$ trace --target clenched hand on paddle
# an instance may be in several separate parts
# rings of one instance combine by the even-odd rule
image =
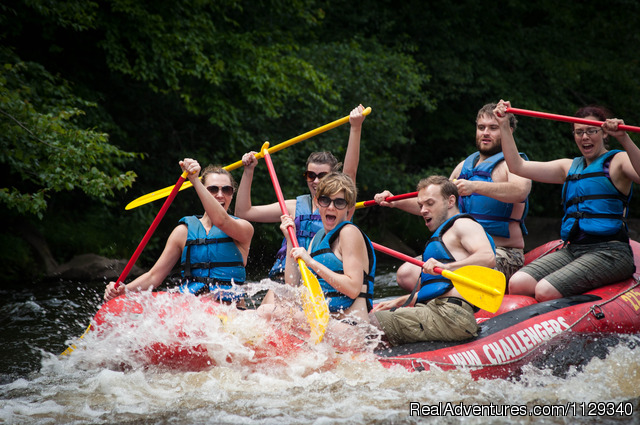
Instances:
[[[424,263],[417,259],[372,242],[374,249],[394,257],[418,266],[426,273],[434,273],[439,274],[451,280],[454,286],[463,297],[474,305],[487,311],[495,313],[501,305],[506,287],[506,281],[505,276],[502,272],[486,267],[471,265],[462,267],[454,271],[446,270],[440,267],[435,266],[437,263],[433,258]],[[378,306],[374,311],[383,309]],[[394,308],[400,305],[393,305]],[[398,300],[405,301],[402,298]]]
[[[328,307],[318,280],[315,276],[308,268],[302,259],[298,259],[298,264],[300,271],[302,280],[306,288],[303,292],[303,306],[304,312],[311,329],[311,337],[314,343],[319,343],[322,339],[326,330],[329,320],[329,312]],[[273,164],[268,151],[268,142],[263,145],[261,151],[264,156],[279,204],[283,215],[287,215],[288,213],[284,199]],[[299,248],[295,232],[294,227],[288,225],[287,230],[292,243],[295,248]]]

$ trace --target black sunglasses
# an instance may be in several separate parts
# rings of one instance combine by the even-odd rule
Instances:
[[[207,186],[207,190],[213,195],[215,195],[221,190],[224,195],[229,196],[233,195],[234,191],[232,186],[228,185],[220,187],[216,185],[210,185],[212,186]]]
[[[321,172],[317,174],[315,172],[307,170],[303,175],[307,180],[307,181],[312,182],[317,178],[320,180],[321,179],[329,173],[327,172]]]
[[[335,208],[339,210],[343,210],[347,207],[347,203],[346,199],[342,198],[340,198],[332,199],[327,196],[319,196],[317,199],[318,204],[323,207],[329,207],[329,205],[333,202]]]

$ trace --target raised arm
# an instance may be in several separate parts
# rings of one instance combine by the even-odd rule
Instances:
[[[360,105],[352,110],[349,117],[350,127],[350,132],[347,149],[345,155],[343,171],[355,182],[359,163],[361,136],[362,125],[365,119],[365,115],[363,115],[364,108],[361,103]]]
[[[213,225],[217,227],[234,240],[242,253],[246,265],[251,240],[254,232],[253,226],[246,219],[236,219],[230,216],[222,205],[212,196],[199,178],[200,166],[197,161],[188,158],[180,162],[181,168],[189,173],[188,177],[197,193],[206,213]]]
[[[602,126],[604,132],[616,138],[626,152],[628,156],[617,155],[612,162],[612,167],[618,166],[620,170],[620,174],[626,179],[636,183],[640,183],[640,150],[630,137],[626,132],[618,129],[618,125],[624,124],[624,120],[614,118],[605,120]],[[617,176],[611,176],[615,178]]]
[[[253,206],[251,199],[251,189],[255,166],[258,164],[258,160],[255,156],[256,152],[252,151],[244,155],[242,159],[244,169],[236,195],[235,216],[254,222],[269,223],[275,223],[280,222],[281,211],[278,202],[265,205]],[[284,201],[290,214],[295,215],[296,199]]]
[[[564,183],[565,178],[571,165],[572,159],[562,159],[548,162],[526,161],[520,156],[515,142],[506,112],[506,108],[510,107],[510,102],[506,101],[500,100],[494,111],[494,115],[500,126],[501,133],[502,149],[507,164],[510,172],[518,176],[545,183],[553,183],[560,184]]]

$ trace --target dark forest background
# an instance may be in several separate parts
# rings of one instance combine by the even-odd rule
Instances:
[[[125,205],[139,196],[174,184],[180,174],[178,160],[189,156],[203,163],[230,164],[270,140],[271,146],[347,115],[359,102],[374,109],[364,123],[358,180],[359,200],[368,200],[384,188],[396,193],[412,192],[419,178],[434,173],[449,174],[453,166],[474,150],[474,119],[482,104],[508,98],[514,107],[570,115],[586,104],[602,104],[630,125],[640,125],[640,2],[629,0],[562,2],[548,0],[487,2],[462,0],[457,2],[397,1],[354,2],[302,0],[218,1],[195,0],[171,1],[8,0],[0,4],[0,188],[2,280],[33,280],[45,275],[54,266],[84,252],[128,260],[158,211],[162,200],[125,212]],[[349,132],[348,124],[272,155],[287,198],[307,191],[301,174],[308,154],[315,150],[329,150],[343,159]],[[534,161],[576,156],[569,124],[519,116],[517,144]],[[421,219],[393,210],[374,207],[357,211],[354,220],[376,241],[395,237],[419,251],[427,236]],[[193,189],[180,192],[137,264],[149,268],[161,250],[170,230],[181,216],[202,211]],[[253,270],[265,272],[281,239],[277,225],[258,225],[250,259]],[[530,217],[560,217],[560,186],[533,184]],[[276,201],[266,168],[261,162],[254,179],[253,202],[257,204]],[[243,170],[232,172],[238,181]]]

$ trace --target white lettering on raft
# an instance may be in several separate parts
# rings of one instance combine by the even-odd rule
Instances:
[[[550,319],[518,331],[495,342],[489,343],[483,346],[484,353],[490,362],[493,364],[510,360],[524,354],[543,342],[566,329],[570,329],[570,326],[563,317],[559,316],[557,319]],[[455,354],[448,356],[453,359],[458,357]]]
[[[482,365],[481,361],[478,355],[475,350],[471,349],[471,350],[456,353],[449,355],[449,357],[453,363],[460,365]]]

